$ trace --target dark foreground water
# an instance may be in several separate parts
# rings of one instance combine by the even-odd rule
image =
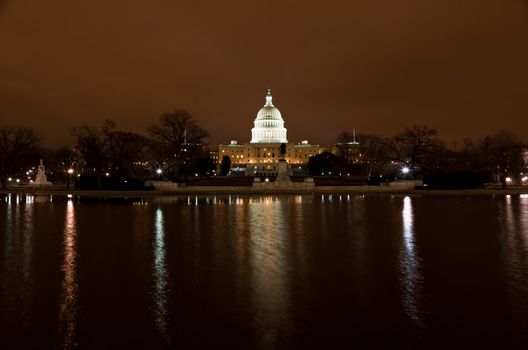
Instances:
[[[496,196],[442,196],[410,197],[342,196],[182,197],[121,201],[55,198],[12,195],[0,198],[0,349],[53,348],[115,349],[152,348],[306,349],[311,348],[472,348],[486,346],[512,348],[528,345],[528,195]]]

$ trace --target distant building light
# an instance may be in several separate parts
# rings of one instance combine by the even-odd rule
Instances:
[[[69,168],[67,172],[69,173],[67,174],[73,174],[74,170],[71,168],[70,169]]]
[[[403,174],[406,174],[410,172],[410,169],[407,167],[403,167],[401,171],[402,171]]]
[[[511,183],[512,182],[512,178],[510,177],[506,177],[505,180],[507,183]]]
[[[12,180],[11,176],[10,178],[9,176],[8,181],[11,182]]]
[[[19,183],[20,181],[20,179],[16,179],[16,182]]]
[[[109,176],[111,175],[107,172],[107,173],[104,175],[108,177]]]
[[[157,174],[160,175],[162,174],[162,169],[158,168],[156,171]]]

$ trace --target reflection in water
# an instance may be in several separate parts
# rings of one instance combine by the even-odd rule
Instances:
[[[15,222],[14,230],[19,236],[14,238],[20,243],[21,250],[16,249],[12,257],[14,260],[18,260],[17,254],[22,256],[21,262],[22,262],[21,270],[13,270],[15,273],[14,278],[20,282],[20,288],[17,292],[19,295],[15,297],[23,303],[20,306],[20,312],[25,315],[29,312],[29,305],[23,301],[29,300],[33,297],[34,289],[33,290],[34,280],[33,264],[34,212],[33,195],[28,195],[24,196],[20,195],[17,199]],[[15,243],[16,247],[19,244]]]
[[[528,292],[525,287],[528,279],[528,196],[524,195],[515,198],[518,202],[513,200],[511,195],[507,195],[505,198],[504,223],[503,227],[505,231],[506,249],[504,256],[509,276],[508,282],[510,286],[510,291],[512,294],[516,310],[522,315],[528,311]]]
[[[34,294],[34,273],[33,269],[34,231],[34,205],[32,201],[33,196],[9,195],[6,198],[6,220],[5,227],[0,228],[0,235],[2,247],[2,266],[0,266],[0,313],[9,318],[21,317],[22,321],[17,326],[25,326],[30,319],[29,311],[31,306],[29,302]]]
[[[356,289],[357,297],[360,302],[365,305],[368,303],[369,297],[366,286],[369,272],[369,257],[367,253],[369,248],[367,242],[367,229],[365,226],[366,209],[364,196],[354,196],[351,201],[350,195],[346,195],[346,205],[343,210],[346,214],[347,231],[351,233],[347,237],[349,251],[354,253],[349,256],[350,263],[348,265],[353,274],[357,276]]]
[[[57,344],[65,348],[223,348],[274,349],[337,348],[339,335],[348,337],[350,347],[374,347],[384,340],[387,347],[427,348],[442,338],[457,345],[457,336],[479,337],[482,343],[487,336],[526,336],[523,326],[528,323],[528,196],[474,196],[470,207],[459,196],[421,199],[397,196],[336,196],[232,196],[230,206],[228,196],[199,196],[197,205],[196,196],[162,197],[132,204],[110,203],[79,205],[75,197],[67,203],[57,196],[53,204],[15,195],[0,201],[0,317],[0,348],[35,348]],[[502,252],[503,269],[496,267],[499,248]],[[86,224],[91,236],[81,236],[81,224]],[[439,208],[450,219],[439,224]],[[481,224],[466,219],[479,212]],[[444,273],[446,266],[458,269],[453,275]],[[192,246],[201,236],[201,246]]]
[[[63,275],[62,288],[62,298],[59,313],[59,318],[60,326],[59,330],[62,341],[63,348],[69,349],[75,346],[77,309],[78,301],[77,260],[77,232],[75,218],[75,209],[72,201],[68,200],[66,207],[66,213],[64,226],[63,243],[63,254],[64,258],[62,266]]]
[[[255,308],[255,324],[261,340],[260,347],[267,349],[276,348],[280,340],[280,331],[284,332],[287,325],[289,316],[287,304],[289,293],[288,286],[287,265],[285,253],[287,234],[289,230],[283,201],[271,196],[252,200],[249,209],[250,252],[252,279],[252,287],[253,301]]]
[[[422,284],[422,277],[420,271],[421,262],[417,254],[414,236],[414,217],[411,198],[407,195],[404,199],[402,214],[403,228],[403,235],[402,246],[400,252],[400,265],[402,277],[401,279],[403,304],[406,313],[412,323],[418,326],[423,326],[423,322],[420,308],[420,304]]]
[[[23,279],[25,284],[28,285],[31,283],[31,261],[33,256],[32,251],[33,253],[33,225],[34,221],[33,217],[34,205],[33,201],[34,197],[31,195],[26,195],[24,209],[23,237]]]
[[[162,208],[157,208],[155,216],[155,232],[153,244],[154,258],[153,270],[154,286],[154,310],[156,326],[161,334],[163,340],[164,340],[168,343],[170,342],[170,338],[167,327],[168,321],[167,303],[168,297],[168,274],[166,262],[165,233],[165,229]]]
[[[12,240],[13,230],[16,222],[15,218],[15,214],[13,212],[13,206],[12,197],[10,193],[6,198],[7,207],[6,216],[5,236],[5,240],[3,245],[4,251],[3,255],[4,269],[7,271],[10,266],[12,266],[11,259],[11,254],[13,243],[12,245]],[[15,207],[18,209],[18,206]]]

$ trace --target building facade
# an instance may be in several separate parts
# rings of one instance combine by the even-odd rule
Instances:
[[[226,145],[219,145],[218,156],[218,163],[221,163],[224,156],[228,156],[231,161],[232,172],[241,173],[253,176],[274,176],[277,172],[277,162],[281,159],[280,148],[282,143],[286,144],[286,151],[284,158],[290,165],[300,167],[304,166],[308,161],[311,156],[322,153],[325,149],[318,145],[310,145],[307,140],[296,143],[288,142],[287,137],[287,130],[284,126],[284,121],[280,112],[273,104],[272,99],[271,90],[268,89],[265,105],[258,112],[254,122],[254,126],[251,130],[251,142],[240,144],[234,140]]]

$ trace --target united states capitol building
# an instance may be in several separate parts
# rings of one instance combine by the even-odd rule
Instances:
[[[296,143],[288,142],[285,123],[279,110],[273,105],[272,98],[271,89],[268,88],[265,104],[258,112],[254,122],[254,126],[251,130],[251,142],[241,144],[234,140],[226,145],[219,145],[218,156],[218,162],[221,163],[224,156],[228,156],[231,161],[231,168],[239,172],[243,172],[247,175],[266,176],[271,176],[276,175],[278,162],[281,157],[280,150],[280,146],[282,143],[286,144],[286,153],[283,158],[293,167],[297,166],[299,168],[306,164],[311,156],[324,152],[325,148],[318,145],[310,145],[307,140]]]

